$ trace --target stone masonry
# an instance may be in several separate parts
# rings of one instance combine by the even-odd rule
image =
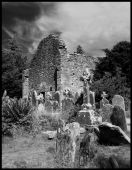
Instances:
[[[23,85],[23,97],[29,93],[31,91],[36,89],[37,93],[41,92],[56,91],[60,91],[60,99],[62,102],[63,96],[63,91],[67,88],[69,88],[74,94],[77,92],[81,92],[83,88],[83,84],[80,80],[80,76],[82,75],[83,71],[86,67],[94,69],[95,65],[94,59],[91,57],[87,56],[84,54],[78,54],[76,53],[72,54],[68,54],[67,49],[65,43],[61,40],[59,36],[54,34],[50,34],[50,35],[42,40],[39,44],[36,52],[31,62],[30,67],[27,71],[28,71],[28,75],[24,78]]]

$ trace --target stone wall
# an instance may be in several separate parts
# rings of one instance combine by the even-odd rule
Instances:
[[[79,54],[76,53],[72,54],[68,54],[67,57],[62,59],[62,64],[61,81],[62,89],[69,88],[75,94],[77,92],[81,92],[83,87],[83,82],[81,81],[80,80],[81,75],[82,77],[83,72],[86,67],[94,69],[95,65],[95,64],[92,57],[84,55],[85,54]]]
[[[27,98],[29,93],[29,69],[25,69],[27,70],[24,70],[23,75],[23,87],[22,91],[23,95],[23,98]]]
[[[45,38],[41,41],[33,58],[30,65],[29,74],[29,79],[25,79],[23,85],[24,86],[23,91],[25,88],[26,90],[29,83],[28,91],[30,91],[33,89],[37,91],[38,92],[45,91],[60,91],[61,97],[62,100],[63,96],[63,91],[67,88],[71,89],[71,91],[75,93],[77,92],[81,92],[83,85],[83,84],[80,80],[80,76],[82,76],[83,71],[85,67],[94,68],[95,64],[95,63],[92,57],[87,56],[83,54],[78,54],[76,53],[72,54],[68,54],[67,51],[65,44],[60,38],[60,37],[56,35],[51,34],[46,38]],[[22,93],[25,94],[25,92]]]
[[[30,89],[34,89],[38,91],[42,90],[43,91],[48,91],[52,90],[53,91],[60,90],[60,74],[61,68],[60,70],[61,56],[59,50],[60,49],[65,51],[65,47],[61,41],[60,43],[58,36],[53,35],[49,35],[49,36],[41,41],[39,45],[36,53],[32,61],[30,66],[29,79],[29,83]]]

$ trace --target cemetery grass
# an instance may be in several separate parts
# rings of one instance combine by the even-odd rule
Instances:
[[[71,165],[70,165],[66,162],[57,162],[57,156],[55,150],[55,139],[51,140],[49,140],[41,135],[39,134],[34,138],[30,136],[21,136],[14,139],[12,139],[8,137],[3,138],[2,147],[2,168],[63,168],[69,168],[73,166]],[[99,168],[98,160],[100,156],[101,155],[102,155],[102,159],[106,159],[108,156],[117,153],[118,157],[122,157],[128,160],[130,159],[130,147],[126,146],[121,146],[117,147],[113,146],[104,146],[98,145],[97,147],[97,151],[95,154],[94,158],[87,162],[87,164],[83,167],[86,168]]]
[[[8,137],[4,137],[6,138],[2,139],[6,141],[2,142],[2,168],[54,168],[55,166],[54,153],[55,155],[55,140],[50,140],[44,139],[41,135],[37,135],[36,138],[33,138],[30,136],[23,137],[25,136],[17,137],[16,139],[12,139]]]

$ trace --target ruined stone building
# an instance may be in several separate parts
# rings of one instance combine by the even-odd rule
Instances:
[[[78,54],[76,53],[72,54],[68,54],[66,46],[64,42],[56,35],[50,34],[48,37],[43,39],[39,44],[36,52],[31,62],[30,67],[29,69],[25,70],[24,74],[23,85],[23,97],[27,97],[30,91],[35,90],[39,93],[40,92],[45,93],[43,92],[54,91],[60,91],[61,97],[63,96],[62,93],[66,88],[69,88],[74,93],[81,91],[83,84],[80,80],[80,76],[82,75],[83,71],[86,67],[90,68],[94,68],[95,63],[93,58],[89,57],[84,54]]]

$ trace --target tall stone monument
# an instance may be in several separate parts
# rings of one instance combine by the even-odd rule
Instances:
[[[91,83],[91,73],[89,69],[88,68],[83,72],[83,76],[79,79],[82,81],[83,81],[83,92],[84,90],[83,99],[82,110],[79,111],[78,116],[78,122],[81,124],[85,124],[89,125],[93,124],[93,119],[92,119],[94,112],[93,108],[92,110],[92,105],[90,103],[90,92],[89,88]]]
[[[24,70],[23,75],[23,88],[22,91],[23,89],[22,94],[23,98],[28,98],[29,92],[29,69],[25,69],[27,70]]]

